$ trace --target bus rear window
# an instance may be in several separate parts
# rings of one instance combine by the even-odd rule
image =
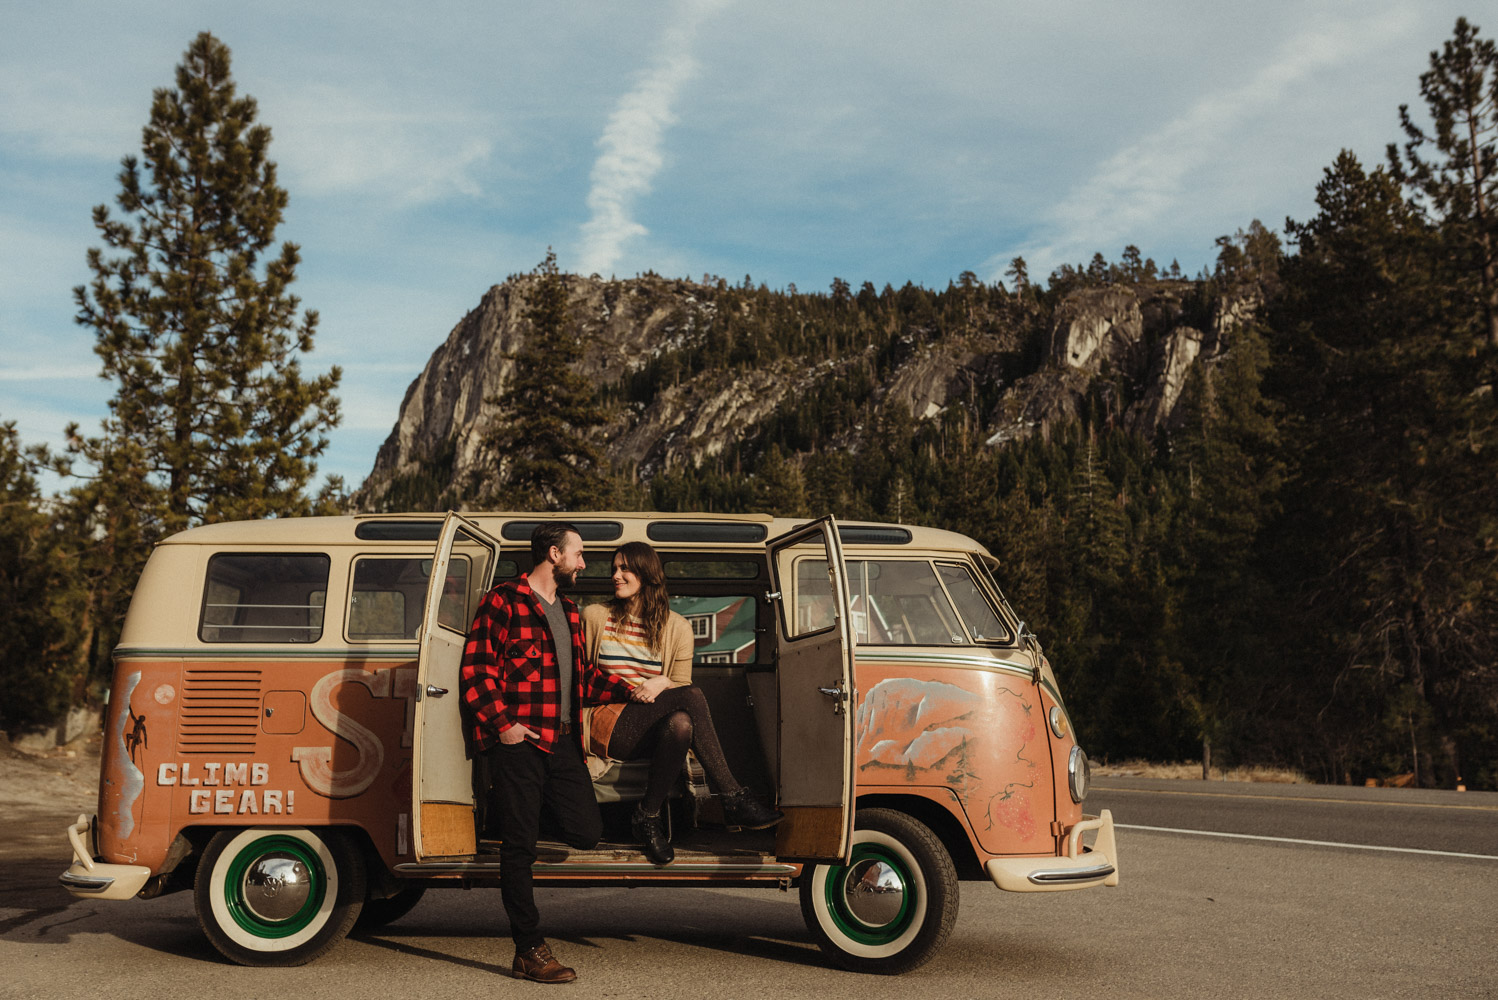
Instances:
[[[330,562],[329,556],[317,553],[273,554],[225,554],[213,555],[208,566],[199,631],[201,641],[215,643],[313,643],[322,635]]]
[[[671,609],[684,617],[691,628],[694,642],[694,664],[749,664],[757,661],[756,623],[757,603],[753,596],[745,594],[706,596],[671,596],[670,601]]]
[[[693,639],[693,662],[694,666],[711,665],[740,665],[758,663],[758,641],[756,625],[759,603],[753,595],[729,593],[700,596],[674,595],[669,598],[671,610],[683,616],[690,628]],[[573,594],[580,608],[607,603],[613,597],[603,593]]]

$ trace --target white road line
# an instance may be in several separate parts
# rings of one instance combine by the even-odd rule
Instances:
[[[1447,857],[1498,861],[1498,856],[1491,855],[1346,843],[1223,832],[1168,828],[1151,826],[1115,823],[1116,828],[1168,833],[1230,838],[1327,847],[1440,856]]]
[[[1376,806],[1402,808],[1449,809],[1491,812],[1498,811],[1498,806],[1482,805],[1354,799],[1305,795],[1276,795],[1246,792],[1219,792],[1187,790],[1127,788],[1094,782],[1090,787],[1094,790],[1110,793],[1132,793],[1156,795],[1173,795],[1193,797],[1214,797],[1238,799],[1256,799],[1282,801],[1333,803],[1343,805]]]

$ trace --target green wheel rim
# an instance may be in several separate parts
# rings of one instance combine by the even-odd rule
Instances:
[[[913,894],[917,889],[905,860],[879,845],[865,844],[854,847],[849,866],[830,866],[824,888],[827,908],[839,931],[849,939],[863,945],[876,946],[891,943],[908,931],[914,910]],[[897,874],[904,888],[902,905],[893,919],[880,927],[871,927],[851,913],[847,904],[847,880],[851,872],[864,860],[881,862],[891,867]]]
[[[228,869],[223,887],[227,907],[235,922],[244,930],[258,937],[272,939],[288,937],[306,928],[321,909],[327,890],[327,877],[323,863],[311,846],[299,839],[284,835],[270,835],[256,840],[238,852]],[[246,870],[261,857],[270,852],[284,852],[292,855],[305,866],[312,880],[311,890],[305,903],[291,916],[282,920],[270,920],[254,912],[244,900],[243,887]]]

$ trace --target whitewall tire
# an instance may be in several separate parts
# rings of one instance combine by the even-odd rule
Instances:
[[[801,904],[804,920],[821,949],[838,964],[852,971],[900,973],[921,965],[940,949],[955,922],[959,898],[955,868],[944,846],[928,827],[904,813],[875,807],[857,812],[850,865],[816,865],[801,884]]]
[[[304,964],[326,952],[347,934],[360,912],[366,892],[363,862],[359,854],[337,832],[292,828],[251,828],[221,831],[211,839],[199,863],[194,891],[197,915],[207,937],[222,954],[240,964],[254,966],[292,966]]]

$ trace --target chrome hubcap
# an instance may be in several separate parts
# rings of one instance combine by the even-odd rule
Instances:
[[[888,925],[900,915],[905,902],[906,887],[898,870],[884,861],[873,859],[864,859],[851,866],[844,884],[844,894],[847,913],[870,929]]]
[[[277,851],[261,856],[246,868],[241,887],[241,897],[246,908],[261,921],[274,922],[287,920],[297,915],[306,904],[312,889],[312,878],[305,864],[290,853]]]

